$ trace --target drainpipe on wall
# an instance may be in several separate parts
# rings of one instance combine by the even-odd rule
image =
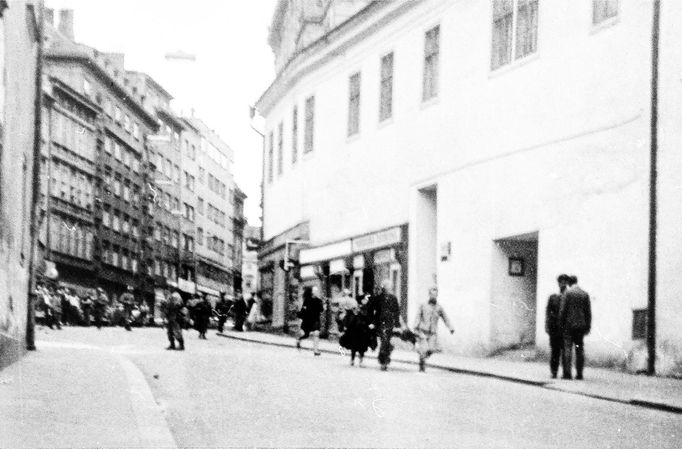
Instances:
[[[42,79],[43,57],[43,5],[41,0],[31,5],[37,25],[36,34],[37,46],[36,59],[34,117],[33,175],[32,180],[33,193],[31,202],[30,225],[31,242],[30,246],[29,273],[30,278],[27,302],[26,350],[35,350],[35,313],[36,291],[36,244],[39,233],[37,212],[40,195],[40,168],[42,129]]]
[[[648,287],[647,330],[647,344],[648,354],[647,375],[654,375],[656,364],[656,331],[657,255],[657,210],[658,146],[658,100],[659,54],[660,10],[660,0],[653,0],[653,19],[651,41],[652,50],[651,83],[651,108],[650,131],[650,179],[649,201],[650,205],[649,212],[649,254]]]

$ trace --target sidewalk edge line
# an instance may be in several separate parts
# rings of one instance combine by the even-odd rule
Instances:
[[[429,364],[428,367],[472,376],[493,378],[505,381],[528,385],[542,388],[554,391],[572,394],[600,400],[662,411],[677,414],[682,414],[682,407],[650,401],[634,399],[623,399],[583,392],[564,389],[551,382],[536,381],[511,377],[492,373],[445,366],[437,364]],[[258,344],[295,349],[295,346],[285,343],[272,342],[259,340],[221,333],[217,333],[217,336],[230,339]],[[418,362],[394,359],[394,362],[413,365],[417,365]],[[321,352],[332,354],[336,354],[336,352],[328,349],[320,349]],[[370,358],[376,359],[375,355],[369,355]],[[301,350],[309,350],[307,347]]]

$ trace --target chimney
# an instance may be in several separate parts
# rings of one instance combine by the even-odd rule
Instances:
[[[49,25],[54,26],[54,9],[48,8],[46,8],[45,11],[45,20]]]
[[[60,11],[60,20],[58,28],[59,32],[61,33],[70,40],[73,41],[75,40],[74,33],[74,14],[72,9],[64,9]]]

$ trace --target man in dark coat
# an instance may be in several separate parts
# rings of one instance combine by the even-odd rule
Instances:
[[[400,314],[400,308],[398,300],[391,292],[391,283],[389,279],[384,279],[381,284],[381,290],[380,294],[372,298],[370,306],[372,321],[370,328],[376,329],[380,342],[378,358],[382,370],[386,371],[391,360],[390,358],[393,347],[390,341],[395,327],[407,328]]]
[[[98,288],[96,297],[94,301],[93,308],[93,312],[95,324],[98,329],[101,329],[102,325],[102,319],[105,315],[109,300],[106,294],[102,288]]]
[[[168,295],[167,291],[164,300],[161,304],[161,310],[166,320],[166,325],[167,337],[170,344],[166,349],[175,351],[176,347],[175,343],[176,339],[179,344],[178,350],[185,350],[183,335],[182,337],[182,329],[180,321],[182,320],[182,309],[185,307],[178,288],[173,293]]]
[[[319,348],[319,336],[321,325],[321,313],[325,310],[324,303],[319,294],[319,288],[316,285],[309,290],[307,288],[304,292],[303,303],[298,315],[302,321],[299,336],[297,337],[296,346],[299,350],[301,347],[301,340],[307,338],[312,335],[313,339],[313,347],[315,356],[321,355]]]
[[[123,316],[124,326],[127,331],[131,331],[131,316],[134,304],[135,304],[135,298],[133,294],[133,287],[130,285],[127,286],[127,291],[120,296],[118,300],[123,306]]]
[[[550,350],[551,348],[550,367],[552,378],[556,378],[563,348],[564,343],[563,338],[563,331],[560,325],[559,317],[562,295],[565,291],[568,285],[569,276],[565,274],[561,274],[557,279],[560,292],[550,295],[547,303],[546,312],[545,331],[549,336]]]
[[[234,324],[233,329],[240,332],[244,330],[243,327],[247,316],[248,310],[248,305],[246,301],[239,291],[236,295],[236,299],[232,309],[234,316]]]
[[[227,319],[230,310],[232,306],[232,302],[227,300],[224,292],[220,292],[220,300],[216,303],[215,312],[218,318],[218,333],[223,333],[224,329],[224,325]]]
[[[206,334],[212,312],[212,307],[205,294],[200,300],[194,307],[195,323],[195,327],[199,334],[199,339],[207,339]]]
[[[591,307],[589,295],[578,286],[578,280],[576,276],[570,276],[568,281],[569,285],[562,296],[559,318],[560,324],[563,330],[564,337],[563,370],[563,379],[572,379],[572,356],[573,346],[575,346],[576,356],[576,379],[583,380],[584,354],[584,345],[583,340],[585,335],[590,333],[591,327]]]

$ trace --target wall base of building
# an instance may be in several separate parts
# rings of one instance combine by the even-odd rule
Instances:
[[[0,333],[0,370],[20,359],[26,352],[24,342]]]

